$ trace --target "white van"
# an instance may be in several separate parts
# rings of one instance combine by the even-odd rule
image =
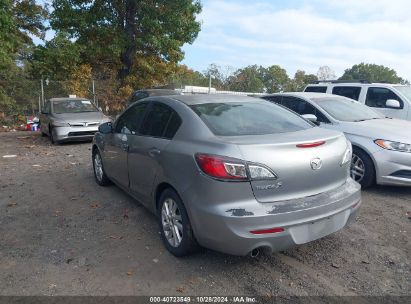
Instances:
[[[330,81],[319,81],[314,84],[307,85],[303,92],[313,92],[326,93],[344,96],[356,100],[381,112],[388,117],[409,120],[411,120],[411,86],[407,85],[382,83],[371,83],[365,80],[356,81],[342,81],[336,80]]]

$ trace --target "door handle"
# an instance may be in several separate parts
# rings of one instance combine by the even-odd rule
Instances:
[[[160,154],[161,152],[159,149],[155,148],[150,148],[148,154],[152,157],[154,157]]]

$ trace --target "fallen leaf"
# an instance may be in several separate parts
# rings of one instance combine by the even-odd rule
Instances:
[[[111,235],[110,238],[112,239],[116,239],[120,240],[123,239],[123,236],[119,236]]]
[[[184,288],[183,287],[179,287],[175,289],[177,290],[175,291],[182,293],[184,292]]]
[[[132,276],[133,275],[133,271],[128,271],[127,274],[127,276]]]
[[[13,207],[17,206],[17,203],[14,202],[9,204],[8,203],[7,207]]]
[[[89,206],[94,209],[95,209],[99,207],[100,206],[96,203],[94,203]]]
[[[333,263],[330,265],[334,268],[338,268],[337,269],[341,267],[337,264]]]

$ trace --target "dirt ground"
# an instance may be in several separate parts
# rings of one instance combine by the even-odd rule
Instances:
[[[90,143],[51,146],[47,138],[28,132],[0,133],[0,295],[241,295],[286,296],[313,295],[411,295],[411,245],[411,221],[406,214],[411,208],[411,188],[377,187],[363,192],[363,204],[357,220],[349,227],[326,238],[279,253],[252,258],[230,256],[207,250],[186,258],[177,258],[168,253],[162,245],[155,217],[116,186],[101,188],[94,181],[90,158]],[[6,158],[2,156],[14,154],[18,157]]]

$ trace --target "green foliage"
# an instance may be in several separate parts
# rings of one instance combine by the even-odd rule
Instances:
[[[306,72],[302,70],[298,70],[295,74],[293,79],[288,83],[286,87],[286,91],[293,92],[303,91],[303,90],[307,84],[311,83],[318,80],[317,76],[313,74],[306,74]]]
[[[87,47],[84,54],[87,63],[94,67],[98,66],[101,62],[112,65],[116,70],[120,79],[124,80],[129,75],[139,73],[135,68],[134,62],[141,56],[155,56],[163,60],[176,63],[182,59],[184,54],[181,48],[184,43],[192,43],[200,30],[200,23],[196,21],[196,15],[202,10],[199,1],[184,0],[164,1],[140,0],[106,1],[72,0],[54,0],[53,5],[53,12],[51,18],[51,25],[55,30],[67,32],[72,38],[76,38],[78,43]]]
[[[260,67],[256,65],[252,65],[238,70],[231,76],[228,79],[228,83],[230,90],[236,91],[251,92],[264,92],[264,83],[261,77],[260,71]]]
[[[290,79],[287,74],[286,70],[282,68],[278,65],[273,65],[267,68],[260,68],[260,72],[262,75],[262,79],[264,83],[267,93],[272,93],[279,92],[283,91],[288,83],[289,83]]]
[[[364,79],[373,82],[378,82],[399,83],[404,84],[408,83],[406,80],[398,76],[395,70],[389,68],[382,65],[361,63],[352,66],[351,68],[345,70],[344,74],[338,79],[343,80],[360,80]]]
[[[69,39],[67,34],[60,32],[51,40],[46,42],[44,46],[40,45],[35,49],[30,60],[32,67],[31,73],[35,79],[48,78],[55,80],[67,80],[73,72],[82,62],[81,54],[83,47],[74,42]]]

